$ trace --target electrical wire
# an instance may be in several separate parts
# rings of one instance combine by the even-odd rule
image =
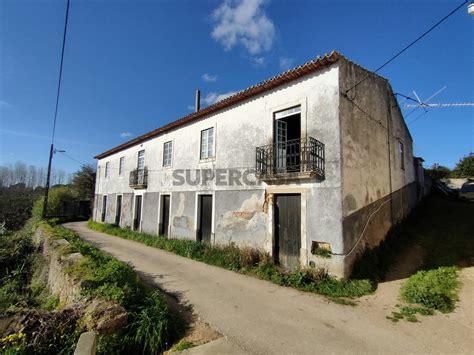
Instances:
[[[470,0],[465,0],[459,5],[451,11],[445,16],[433,25],[421,35],[409,44],[376,69],[373,73],[376,73],[382,69],[387,65],[397,58],[407,50],[427,35],[442,23],[448,18],[456,12]],[[345,91],[346,96],[347,93],[355,88],[370,77],[370,73],[350,88]]]
[[[69,8],[70,0],[67,0],[67,2],[65,20],[63,38],[62,44],[61,57],[59,75],[57,92],[54,117],[52,135],[52,144],[54,143],[55,133],[57,120],[57,116],[59,103],[60,94],[62,78],[63,67],[66,39],[68,20]]]
[[[87,164],[80,161],[70,156],[64,152],[60,151],[56,151],[57,153],[61,153],[63,155],[67,158],[81,165],[82,166],[86,166],[91,164]]]

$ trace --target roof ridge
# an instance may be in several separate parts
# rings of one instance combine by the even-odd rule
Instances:
[[[184,116],[128,141],[95,156],[96,159],[100,159],[132,146],[157,136],[163,133],[185,124],[193,122],[207,115],[221,110],[226,107],[233,105],[246,99],[273,88],[294,80],[310,73],[326,67],[336,62],[341,58],[347,60],[345,56],[334,50],[329,53],[325,53],[322,57],[318,55],[314,58],[300,65],[239,91],[232,95],[200,110]]]

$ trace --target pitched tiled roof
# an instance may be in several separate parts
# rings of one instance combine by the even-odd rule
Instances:
[[[198,120],[204,117],[256,95],[296,79],[313,72],[320,70],[329,66],[344,57],[336,51],[332,51],[331,53],[315,59],[255,85],[240,91],[229,97],[205,108],[190,114],[170,123],[156,129],[124,143],[100,154],[94,158],[100,159],[155,137],[178,127]]]

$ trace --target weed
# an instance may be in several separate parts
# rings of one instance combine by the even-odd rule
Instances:
[[[315,255],[324,258],[330,258],[332,257],[332,253],[330,250],[323,248],[316,248],[311,251],[313,255]]]
[[[141,346],[144,353],[157,353],[162,351],[169,347],[169,342],[172,338],[172,334],[176,334],[168,306],[160,293],[155,291],[149,294],[144,303],[139,307],[138,311],[132,314],[132,319],[128,327],[129,337],[130,341]]]
[[[186,350],[191,348],[195,346],[190,342],[185,340],[181,340],[169,350],[172,352],[178,352]]]
[[[114,258],[82,240],[73,232],[60,226],[45,225],[42,226],[54,237],[60,236],[68,241],[72,250],[79,252],[83,255],[82,259],[64,270],[70,275],[82,281],[82,287],[84,294],[107,300],[113,300],[125,307],[129,316],[129,323],[120,335],[100,336],[98,346],[98,353],[122,352],[131,353],[157,353],[167,349],[176,339],[182,330],[181,324],[182,320],[174,316],[160,292],[152,291],[145,286],[134,271],[131,266]]]
[[[239,248],[234,244],[213,246],[189,240],[169,239],[160,236],[156,236],[120,228],[114,225],[97,223],[89,220],[88,224],[89,228],[126,239],[134,240],[150,246],[166,250],[177,254],[186,257],[212,265],[255,276],[282,286],[292,287],[305,291],[318,293],[327,296],[331,299],[342,297],[349,298],[362,296],[374,292],[374,285],[368,280],[354,280],[342,281],[328,275],[324,270],[312,269],[298,269],[290,272],[274,264],[268,254],[259,250],[251,248]],[[350,302],[340,301],[341,304],[349,304]]]
[[[441,267],[435,270],[419,271],[410,277],[402,286],[400,292],[402,299],[407,302],[420,304],[429,309],[438,310],[445,313],[450,312],[454,310],[460,284],[457,278],[458,274],[458,269],[454,267]]]

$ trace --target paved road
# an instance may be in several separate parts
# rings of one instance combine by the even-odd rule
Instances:
[[[250,354],[258,354],[361,353],[467,353],[473,346],[472,314],[460,314],[461,321],[442,315],[426,318],[420,323],[402,322],[395,324],[386,319],[396,301],[396,295],[386,303],[382,288],[375,296],[366,297],[355,307],[337,305],[320,296],[301,292],[191,260],[132,241],[122,239],[88,229],[85,222],[75,222],[64,225],[78,233],[81,237],[121,260],[129,263],[138,271],[144,274],[166,291],[179,295],[182,302],[192,304],[199,317],[227,337],[230,342]]]

